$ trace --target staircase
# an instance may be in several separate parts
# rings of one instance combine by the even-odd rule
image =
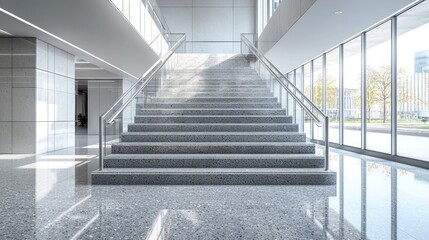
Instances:
[[[128,132],[122,133],[120,142],[112,145],[112,154],[105,157],[103,170],[92,172],[92,184],[106,184],[205,185],[281,185],[288,184],[323,185],[336,183],[336,173],[324,170],[324,158],[315,154],[315,145],[307,142],[305,133],[298,132],[298,125],[294,124],[291,116],[286,116],[286,111],[268,89],[267,85],[249,65],[248,61],[240,55],[190,55],[186,56],[178,68],[169,74],[156,96],[149,99],[148,103],[137,105],[135,123],[129,125]]]

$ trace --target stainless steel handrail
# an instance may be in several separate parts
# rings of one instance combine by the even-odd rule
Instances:
[[[105,139],[104,133],[104,129],[106,124],[112,124],[114,121],[136,97],[136,96],[142,92],[142,91],[170,58],[173,54],[186,40],[186,35],[184,34],[173,46],[170,50],[165,53],[162,57],[143,74],[141,78],[134,83],[108,110],[99,117],[99,156],[100,170],[104,169],[103,168],[104,152],[103,143]],[[114,110],[139,83],[143,84],[127,99],[125,103],[120,106],[118,110],[114,111]],[[113,110],[114,112],[111,117],[106,120],[107,117]]]
[[[159,7],[156,5],[155,5],[157,9],[156,11],[154,5],[151,1],[148,1],[148,5],[149,5],[156,18],[158,22],[165,31],[165,33],[171,33],[170,30],[170,29],[162,14],[160,12]],[[155,2],[156,4],[156,1]],[[160,16],[161,15],[161,18]]]
[[[249,39],[244,35],[248,34],[241,34],[241,40],[257,58],[267,69],[276,80],[305,111],[316,123],[321,124],[317,126],[323,125],[324,131],[324,139],[325,149],[324,153],[325,163],[325,170],[329,170],[329,117],[321,110],[311,101],[283,74],[267,59],[263,56]],[[321,116],[322,120],[312,112],[315,110],[317,114]],[[310,106],[310,108],[306,106],[303,101],[306,101]],[[295,94],[297,93],[300,95],[301,99]],[[281,79],[285,79],[287,81],[282,81]],[[293,90],[289,89],[290,86]]]

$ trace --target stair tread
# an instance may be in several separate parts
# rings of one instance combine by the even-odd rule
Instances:
[[[105,168],[101,171],[95,171],[100,174],[107,173],[115,173],[119,174],[124,173],[131,173],[154,174],[194,174],[297,174],[295,173],[304,174],[334,174],[336,173],[329,170],[327,171],[323,168]]]
[[[147,125],[151,126],[156,125],[166,125],[171,126],[175,125],[182,126],[203,125],[222,126],[242,126],[240,125],[250,126],[254,125],[259,126],[268,126],[266,125],[273,126],[283,126],[298,125],[294,123],[133,123],[128,125],[137,125],[142,126]]]
[[[247,135],[245,136],[254,135],[305,135],[305,133],[299,132],[125,132],[121,134],[124,135],[201,135],[205,136],[210,135]]]
[[[232,103],[220,102],[182,102],[164,102],[160,103],[156,102],[152,102],[150,103],[146,103],[146,105],[159,104],[190,104],[188,105],[202,104],[209,105],[207,104],[216,105],[222,104],[225,105],[245,105],[245,104],[249,105],[253,105],[264,104],[264,105],[269,104],[274,104],[272,105],[281,104],[279,103],[251,103],[249,102],[237,103],[230,102]],[[143,104],[141,103],[136,103],[139,104]]]
[[[260,84],[252,84],[236,86],[227,85],[217,84],[218,85],[212,84],[203,84],[193,85],[196,87],[211,87],[222,88],[239,87],[258,87],[256,88],[266,87],[266,84],[264,83]],[[179,87],[183,87],[183,85],[175,84],[177,85],[171,84],[167,84],[169,85],[164,85],[163,88],[170,88]]]
[[[111,154],[107,156],[106,155],[105,159],[286,159],[284,160],[291,159],[323,159],[324,157],[319,155],[311,154]]]
[[[135,117],[167,117],[171,118],[176,117],[205,117],[209,118],[212,117],[227,117],[225,118],[232,117],[244,117],[248,118],[255,117],[286,117],[290,118],[293,116],[279,115],[135,115]]]
[[[221,99],[226,98],[239,98],[252,99],[256,99],[254,98],[258,99],[263,98],[272,99],[277,97],[190,97],[192,98],[188,97],[153,97],[150,99],[163,98],[161,99],[170,98],[176,98],[183,99],[181,98],[188,99],[198,99],[205,98],[203,99],[209,98],[211,99],[214,98],[212,99],[223,98]]]
[[[242,108],[235,109],[233,108],[212,108],[208,109],[206,108],[173,108],[175,109],[169,108],[149,108],[151,109],[145,108],[140,108],[138,109],[144,110],[148,110],[152,111],[159,110],[170,110],[174,111],[187,110],[195,110],[202,111],[200,110],[207,111],[214,111],[219,110],[232,111],[236,110],[237,111],[255,111],[262,110],[267,111],[265,110],[276,111],[286,111],[286,109],[278,108],[248,108],[250,109]]]
[[[315,146],[315,144],[307,142],[118,142],[111,145],[122,146],[175,146],[179,145],[184,146],[240,146]]]

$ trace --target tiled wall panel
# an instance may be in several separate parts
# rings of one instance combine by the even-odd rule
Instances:
[[[75,92],[74,79],[75,75],[74,56],[43,41],[33,38],[0,38],[0,153],[42,153],[74,146],[74,103]]]

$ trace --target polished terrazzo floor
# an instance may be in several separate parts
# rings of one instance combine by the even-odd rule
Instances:
[[[0,155],[0,239],[188,239],[378,239],[429,239],[429,171],[404,165],[333,149],[331,153],[331,169],[338,172],[338,186],[332,186],[90,186],[90,172],[98,168],[96,136],[77,136],[77,147],[42,155]]]

